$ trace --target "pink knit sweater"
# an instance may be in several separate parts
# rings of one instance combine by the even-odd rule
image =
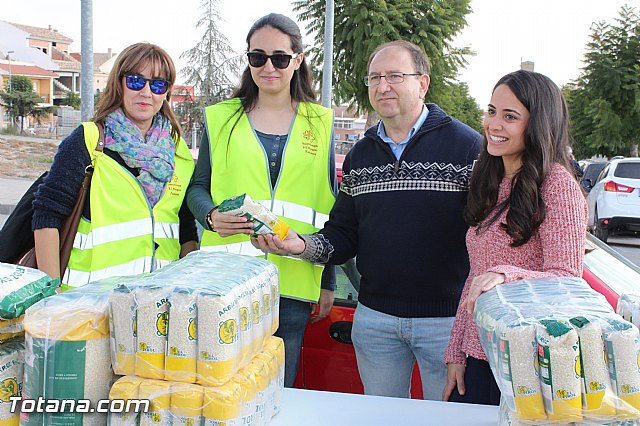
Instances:
[[[478,235],[475,227],[470,228],[466,237],[466,242],[470,260],[470,272],[461,296],[461,302],[466,299],[473,278],[486,272],[505,273],[506,282],[535,278],[561,276],[574,276],[578,277],[582,275],[587,214],[587,205],[581,190],[574,177],[561,165],[555,164],[542,187],[542,197],[546,205],[546,218],[526,244],[516,248],[510,246],[512,241],[506,232],[500,227],[500,223],[506,222],[506,210],[497,221]],[[466,356],[487,360],[479,340],[478,331],[473,318],[461,304],[458,309],[448,347],[445,353],[445,362],[466,364]],[[499,187],[498,204],[510,195],[511,178],[504,178]]]

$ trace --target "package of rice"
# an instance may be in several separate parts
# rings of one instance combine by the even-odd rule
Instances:
[[[193,426],[202,424],[203,416],[203,406],[204,388],[198,385],[187,383],[171,383],[171,395],[170,406],[172,417],[172,425],[177,426]]]
[[[246,424],[250,425],[257,424],[262,424],[262,415],[258,416],[257,409],[259,401],[258,400],[258,385],[254,370],[249,366],[245,366],[238,371],[231,379],[234,382],[240,385],[243,403],[242,402],[241,417],[241,424]]]
[[[50,297],[41,301],[29,308],[24,320],[26,350],[23,399],[37,399],[41,397],[51,400],[74,400],[87,399],[95,406],[99,400],[107,399],[113,376],[110,359],[108,315],[108,295],[115,285],[114,281],[106,280],[102,282],[97,282]],[[76,424],[101,426],[106,424],[107,416],[103,413],[41,413],[22,413],[21,424],[27,426],[49,424]]]
[[[125,376],[116,381],[109,392],[109,400],[122,400],[126,401],[139,399],[139,386],[144,379],[136,376]],[[127,411],[123,410],[122,412],[110,412],[108,416],[108,426],[138,426],[140,413],[137,411]]]
[[[159,379],[164,379],[165,356],[167,340],[169,298],[170,288],[155,286],[139,286],[133,291],[137,306],[136,317],[136,331],[135,374],[141,377]]]
[[[241,415],[243,404],[243,394],[241,386],[233,380],[231,380],[218,387],[204,387],[203,413],[205,426],[238,425],[243,425]]]
[[[507,326],[501,323],[496,323],[495,334],[498,349],[497,354],[498,375],[497,382],[501,384],[500,388],[503,393],[503,397],[519,419],[531,422],[539,422],[547,418],[545,411],[541,386],[538,373],[537,347],[535,326],[531,324],[522,324]]]
[[[543,398],[544,403],[548,418],[552,421],[570,422],[582,420],[581,381],[580,353],[577,333],[566,320],[541,320],[536,327],[536,334],[538,346],[538,357]]]
[[[256,356],[246,368],[251,369],[255,377],[256,383],[256,423],[261,424],[268,424],[274,412],[273,405],[273,399],[269,392],[273,389],[269,386],[272,378],[268,362],[260,357]]]
[[[269,234],[276,234],[282,241],[286,237],[289,230],[289,226],[285,222],[280,219],[266,207],[252,200],[250,196],[245,194],[223,200],[218,207],[218,212],[238,216],[245,216],[253,225],[254,235]]]
[[[19,409],[12,413],[11,408],[12,403],[11,398],[21,396],[23,385],[24,359],[25,346],[23,339],[15,339],[6,342],[0,345],[0,425],[5,426],[9,426],[18,425],[20,413]]]
[[[149,400],[149,411],[140,414],[139,426],[170,426],[172,417],[170,411],[171,389],[171,383],[166,381],[150,379],[145,379],[140,383],[139,390],[139,398]]]
[[[195,383],[196,381],[198,343],[197,338],[197,295],[194,291],[184,288],[175,288],[170,295],[168,338],[165,368],[165,376],[166,380]]]
[[[112,340],[112,351],[113,369],[116,375],[130,375],[135,373],[136,326],[136,303],[134,295],[129,286],[125,284],[117,287],[109,296],[109,316],[110,332]]]
[[[613,419],[616,413],[614,398],[615,394],[611,388],[604,349],[604,344],[601,325],[582,316],[573,318],[569,321],[578,334],[580,349],[580,357],[583,412],[587,418],[600,420]]]
[[[604,336],[606,357],[611,383],[618,397],[617,404],[617,412],[620,417],[625,418],[640,416],[640,372],[639,365],[640,349],[639,332],[637,327],[630,323],[625,321],[611,320],[604,329]]]
[[[277,370],[274,376],[277,380],[273,396],[274,413],[273,415],[277,414],[280,410],[284,385],[285,352],[284,347],[284,343],[282,339],[276,336],[271,336],[265,343],[263,350],[265,352],[274,355],[277,363]]]
[[[0,319],[0,343],[3,343],[12,339],[19,337],[24,336],[24,330],[23,323],[24,315],[17,318],[9,320]]]
[[[13,319],[23,315],[27,308],[44,298],[54,295],[60,283],[59,279],[54,279],[42,272],[38,270],[17,265],[4,263],[0,263],[0,319]]]
[[[238,340],[238,325],[240,321],[240,313],[238,309],[240,297],[233,292],[224,296],[214,293],[201,291],[198,295],[197,303],[198,309],[198,358],[197,363],[198,383],[208,386],[219,386],[231,378],[241,364],[243,352],[241,344]]]

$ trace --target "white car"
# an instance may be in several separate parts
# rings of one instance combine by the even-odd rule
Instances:
[[[601,171],[587,197],[589,210],[588,225],[594,235],[605,243],[612,233],[640,233],[640,158],[632,158],[614,157]]]

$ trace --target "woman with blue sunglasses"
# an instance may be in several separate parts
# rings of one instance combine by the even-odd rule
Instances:
[[[335,200],[336,185],[332,111],[317,104],[310,70],[305,60],[300,30],[294,21],[281,14],[268,14],[254,23],[246,38],[248,64],[231,99],[205,108],[205,128],[193,181],[187,195],[189,207],[204,228],[201,249],[231,252],[264,257],[262,252],[254,248],[249,241],[253,225],[245,219],[217,212],[217,206],[225,199],[245,193],[268,208],[298,232],[313,232],[322,227]],[[316,306],[313,320],[319,320],[327,315],[333,303],[333,291],[335,287],[335,268],[323,268],[307,262],[269,254],[268,259],[278,265],[281,297],[279,301],[280,326],[275,334],[285,341],[285,386],[291,387],[295,380],[303,334],[310,317],[312,303]]]
[[[118,57],[111,72],[92,121],[83,123],[61,142],[50,171],[35,195],[33,223],[37,261],[40,269],[53,277],[62,276],[63,286],[76,287],[105,277],[151,272],[197,248],[197,234],[193,217],[183,200],[194,169],[194,162],[186,144],[180,135],[180,126],[169,106],[170,90],[176,78],[175,66],[167,53],[158,46],[148,43],[137,43],[125,49]],[[90,189],[66,271],[59,271],[59,231],[61,224],[72,210],[87,167],[94,168]],[[99,138],[102,143],[102,153],[97,148]]]

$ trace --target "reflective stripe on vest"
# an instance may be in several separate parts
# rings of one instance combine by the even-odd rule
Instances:
[[[333,121],[332,111],[319,105],[300,103],[284,149],[280,173],[275,190],[271,189],[268,161],[264,149],[242,109],[239,99],[233,99],[205,108],[205,114],[210,146],[211,164],[211,191],[213,203],[217,205],[225,199],[245,193],[273,212],[299,233],[315,232],[324,225],[335,200],[330,184],[329,171],[330,138]],[[297,259],[268,255],[268,259],[277,265],[279,269],[281,295],[314,302],[319,299],[322,267]],[[247,237],[238,235],[226,238],[207,230],[203,232],[201,248],[264,256],[262,252],[253,248]],[[219,249],[209,247],[225,247]]]
[[[95,161],[90,195],[91,222],[81,218],[74,241],[74,245],[63,282],[72,286],[79,286],[95,280],[117,275],[128,275],[150,272],[178,258],[180,252],[178,215],[194,168],[194,163],[185,142],[181,139],[176,148],[174,174],[157,204],[151,209],[138,180],[127,170],[110,157],[102,154]],[[92,153],[99,137],[97,126],[93,123],[83,123],[86,148]]]

